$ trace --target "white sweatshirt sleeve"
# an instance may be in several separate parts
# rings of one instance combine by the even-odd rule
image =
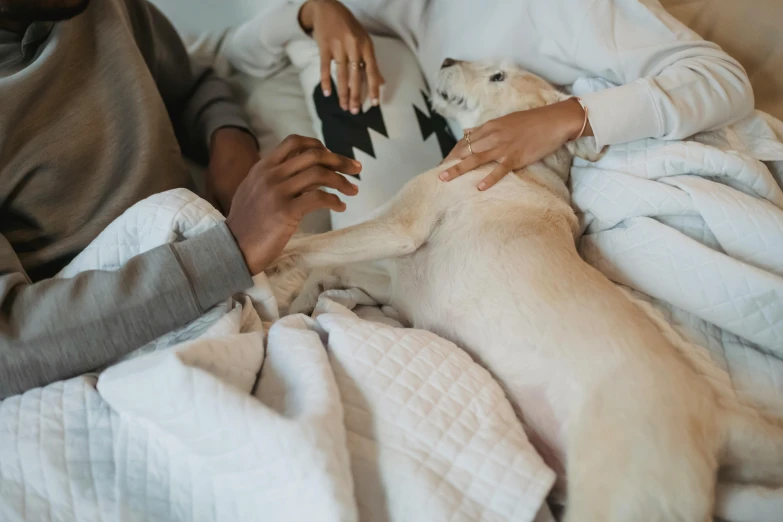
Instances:
[[[698,132],[723,126],[743,117],[753,109],[754,99],[749,79],[741,65],[725,53],[715,44],[705,41],[666,12],[656,0],[594,0],[575,42],[573,61],[589,73],[609,80],[621,86],[581,97],[588,109],[590,122],[599,145],[623,143],[644,138],[681,139]]]
[[[229,31],[221,51],[236,69],[253,77],[264,79],[278,72],[289,63],[285,51],[286,43],[296,39],[308,38],[298,22],[298,13],[305,0],[287,0],[263,10],[251,20]]]
[[[712,43],[705,41],[665,11],[657,0],[574,0],[571,15],[538,3],[533,23],[555,40],[553,60],[575,67],[585,75],[604,78],[620,86],[581,97],[588,109],[590,122],[599,145],[622,143],[650,137],[665,139],[681,139],[698,132],[720,127],[743,117],[753,109],[754,101],[749,79],[741,65]],[[236,68],[252,76],[265,78],[288,64],[284,46],[291,40],[306,37],[298,22],[298,11],[305,0],[285,0],[229,33],[223,52]],[[343,0],[364,27],[374,34],[391,34],[400,37],[415,51],[418,47],[417,31],[426,30],[427,23],[422,23],[429,0]],[[455,17],[454,24],[466,15],[460,9],[450,9],[440,15]]]
[[[236,69],[253,77],[264,79],[274,74],[289,64],[285,51],[286,44],[293,40],[309,38],[299,24],[298,17],[299,11],[306,0],[285,0],[260,12],[255,18],[228,32],[222,52]],[[415,10],[406,5],[401,9],[396,6],[389,8],[384,5],[385,0],[347,0],[343,1],[363,27],[372,34],[399,36],[411,45],[413,39],[407,21]]]

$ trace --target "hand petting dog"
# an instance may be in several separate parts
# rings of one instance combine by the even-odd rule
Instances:
[[[495,169],[478,184],[478,190],[485,190],[493,186],[511,171],[524,168],[539,161],[556,151],[569,141],[581,136],[592,136],[592,131],[581,104],[574,97],[560,102],[534,109],[516,112],[491,120],[476,128],[464,130],[465,135],[444,161],[463,160],[446,170],[439,176],[442,181],[450,181],[481,166],[494,162],[498,163]]]

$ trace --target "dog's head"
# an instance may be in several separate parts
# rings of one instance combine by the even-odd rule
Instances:
[[[476,61],[472,62],[447,59],[443,62],[438,75],[433,103],[435,110],[445,117],[455,119],[463,129],[477,127],[488,121],[514,112],[527,110],[555,103],[566,99],[569,97],[541,78],[509,62]],[[570,153],[593,161],[601,157],[593,138],[585,138],[569,143],[565,146]]]
[[[513,112],[530,109],[561,101],[567,97],[544,80],[510,63],[484,61],[470,62],[446,59],[443,64],[437,78],[436,93],[433,99],[433,107],[444,116],[455,119],[463,128],[476,127],[490,120]]]

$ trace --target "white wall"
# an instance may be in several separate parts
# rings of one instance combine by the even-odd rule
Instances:
[[[237,25],[251,18],[264,8],[277,4],[285,0],[149,0],[161,9],[182,34],[200,33],[204,31],[218,30]]]

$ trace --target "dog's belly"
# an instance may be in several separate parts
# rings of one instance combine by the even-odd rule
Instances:
[[[412,255],[393,261],[391,302],[414,326],[438,333],[466,350],[497,378],[527,425],[531,439],[553,468],[562,474],[564,458],[583,411],[598,389],[617,389],[614,400],[633,410],[645,409],[644,389],[666,380],[664,359],[671,358],[670,346],[653,325],[610,281],[583,261],[576,252],[569,221],[569,209],[563,210],[563,202],[529,185],[508,183],[499,197],[473,196],[450,207],[424,245]],[[617,375],[623,375],[624,381],[618,384]],[[649,364],[657,360],[655,372]]]
[[[536,286],[527,284],[527,274],[507,268],[514,263],[498,251],[496,242],[490,240],[485,244],[481,241],[474,245],[483,255],[466,259],[463,244],[427,246],[410,256],[397,262],[392,304],[416,327],[431,331],[454,342],[490,371],[504,388],[518,414],[524,421],[529,438],[550,467],[560,475],[564,475],[565,431],[567,421],[583,396],[573,370],[568,351],[543,349],[542,339],[557,339],[548,332],[557,325],[546,319],[535,325],[537,296]]]
[[[416,300],[409,300],[403,305],[396,303],[406,317],[411,318],[414,327],[431,331],[455,343],[491,372],[504,389],[518,415],[524,421],[529,439],[549,466],[560,475],[564,474],[564,425],[580,394],[572,387],[567,365],[533,347],[525,335],[524,320],[517,323],[517,318],[505,312],[499,313],[496,306],[477,300],[455,306],[458,302],[445,303],[440,297],[455,290],[444,278],[439,281],[432,279],[427,282],[420,280]],[[488,289],[464,285],[463,291],[477,296]],[[449,279],[457,274],[449,274]]]

